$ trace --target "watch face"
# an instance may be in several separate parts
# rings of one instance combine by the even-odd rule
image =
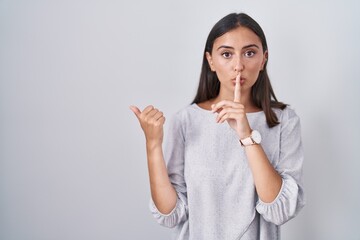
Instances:
[[[261,143],[261,136],[259,132],[255,130],[253,130],[251,136],[254,142],[258,144]]]

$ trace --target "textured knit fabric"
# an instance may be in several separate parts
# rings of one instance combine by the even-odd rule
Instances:
[[[270,203],[265,203],[260,200],[257,195],[251,170],[248,164],[244,149],[240,144],[236,133],[226,122],[221,124],[215,122],[216,114],[201,108],[197,104],[193,104],[176,113],[170,124],[165,147],[164,154],[170,179],[177,192],[178,196],[176,207],[168,214],[162,214],[151,199],[150,204],[150,210],[160,224],[174,229],[174,239],[181,240],[251,240],[275,240],[280,239],[280,226],[295,216],[305,204],[302,177],[303,153],[301,141],[301,132],[299,118],[293,110],[287,107],[283,110],[274,109],[281,124],[271,128],[267,126],[264,112],[248,113],[247,117],[251,128],[259,131],[262,136],[261,144],[267,156],[271,163],[282,178],[282,187],[276,199]]]

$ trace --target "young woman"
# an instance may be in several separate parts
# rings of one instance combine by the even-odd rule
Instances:
[[[160,224],[169,227],[175,227],[174,239],[215,240],[256,239],[271,240],[280,238],[280,226],[295,216],[305,204],[302,179],[303,153],[299,118],[292,109],[277,100],[273,91],[266,69],[268,58],[268,50],[265,36],[260,26],[250,17],[243,13],[237,14],[233,13],[226,16],[213,26],[206,43],[199,86],[193,103],[177,113],[170,124],[168,140],[164,154],[162,149],[164,116],[162,112],[152,106],[148,106],[142,112],[135,106],[130,107],[138,119],[145,134],[151,193],[152,197],[150,207],[154,216]]]

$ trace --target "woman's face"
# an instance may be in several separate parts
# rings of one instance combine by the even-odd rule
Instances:
[[[242,92],[249,91],[256,81],[260,72],[263,68],[266,61],[267,52],[263,52],[261,41],[255,33],[246,27],[239,27],[233,30],[232,30],[217,38],[214,42],[212,52],[206,52],[206,56],[212,71],[215,71],[221,84],[220,94],[232,95],[234,91],[236,77],[239,71],[241,75],[240,83]]]

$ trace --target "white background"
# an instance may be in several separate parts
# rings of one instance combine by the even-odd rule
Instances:
[[[301,118],[306,159],[304,168],[307,205],[297,217],[283,226],[283,239],[302,240],[313,239],[317,240],[360,239],[358,216],[360,212],[360,158],[359,149],[360,123],[359,92],[360,20],[358,16],[360,5],[358,1],[269,1],[265,0],[221,1],[198,0],[176,1],[157,0],[153,1],[70,0],[52,1],[0,0],[0,240],[53,240],[169,239],[171,231],[158,225],[148,211],[149,189],[143,133],[128,106],[134,104],[142,108],[151,103],[164,111],[168,120],[177,111],[192,102],[198,84],[203,50],[207,35],[214,24],[221,18],[231,12],[246,12],[259,22],[267,36],[269,48],[269,74],[278,99],[290,104]]]

